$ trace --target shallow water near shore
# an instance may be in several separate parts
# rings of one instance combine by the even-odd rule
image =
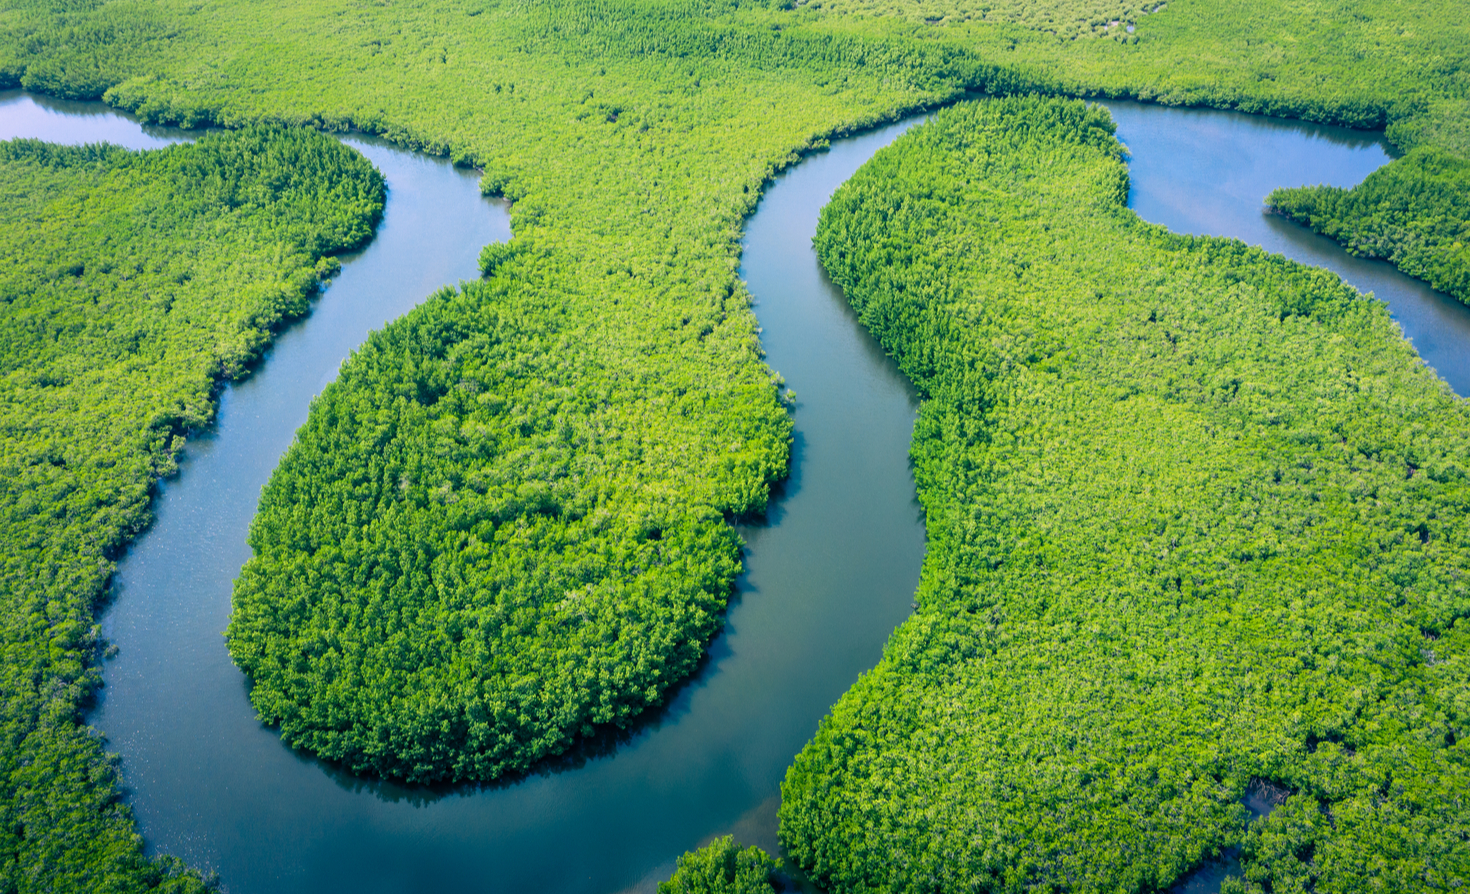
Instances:
[[[188,445],[179,475],[158,489],[155,523],[122,560],[102,627],[120,654],[106,664],[100,706],[88,717],[120,755],[129,798],[149,848],[219,872],[230,892],[649,891],[672,872],[678,854],[726,831],[774,852],[779,780],[831,704],[878,658],[887,635],[909,614],[923,552],[923,529],[906,455],[918,402],[822,272],[809,245],[819,212],[835,188],[918,118],[834,143],[775,180],[747,225],[741,273],[754,296],[769,362],[797,393],[792,471],[763,523],[740,528],[747,543],[746,568],[722,632],[697,676],[635,731],[594,744],[539,774],[481,790],[412,788],[358,778],[288,749],[252,714],[244,678],[229,660],[223,637],[233,579],[249,554],[244,538],[261,488],[321,389],[367,332],[406,312],[441,285],[474,276],[479,247],[510,236],[504,208],[480,197],[473,173],[362,137],[346,137],[387,175],[390,201],[375,241],[346,262],[309,317],[285,331],[251,378],[223,390],[217,427]],[[1330,268],[1386,299],[1416,346],[1461,394],[1470,388],[1470,311],[1383,264],[1353,260],[1331,242],[1262,212],[1261,200],[1273,187],[1325,182],[1350,187],[1389,158],[1379,136],[1239,115],[1108,102],[1133,153],[1131,208],[1178,231],[1229,235]],[[31,136],[62,142],[107,140],[145,149],[186,137],[182,132],[144,128],[98,104],[59,103],[0,93],[0,138]]]

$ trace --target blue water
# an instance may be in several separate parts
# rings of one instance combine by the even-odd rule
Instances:
[[[1427,363],[1461,396],[1470,395],[1470,308],[1381,261],[1351,257],[1334,241],[1265,211],[1262,200],[1275,188],[1308,185],[1355,186],[1374,170],[1390,161],[1389,148],[1381,134],[1228,112],[1160,107],[1133,102],[1106,102],[1118,125],[1117,137],[1132,150],[1130,207],[1145,219],[1185,234],[1230,236],[1308,264],[1331,269],[1351,285],[1386,302],[1394,319]]]

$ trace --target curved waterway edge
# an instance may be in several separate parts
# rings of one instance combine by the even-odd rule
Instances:
[[[105,668],[106,687],[91,720],[121,755],[131,803],[148,846],[220,873],[229,891],[436,891],[441,889],[572,892],[648,891],[669,874],[677,854],[725,832],[773,851],[780,779],[831,705],[878,657],[890,633],[909,614],[924,549],[924,532],[906,456],[918,404],[911,388],[864,330],[816,260],[810,242],[821,209],[838,185],[922,116],[832,143],[775,179],[746,225],[741,273],[754,296],[768,361],[797,393],[792,471],[763,523],[739,529],[747,544],[746,569],[709,659],[664,709],[630,735],[509,785],[439,791],[361,779],[288,749],[252,714],[244,678],[230,661],[223,639],[233,578],[249,554],[244,538],[260,491],[316,395],[368,331],[406,312],[441,285],[474,276],[479,247],[510,235],[503,213],[480,196],[473,173],[372,140],[346,137],[386,174],[391,192],[374,242],[348,262],[307,318],[284,331],[252,378],[224,389],[216,428],[188,445],[179,477],[162,483],[154,504],[156,522],[121,561],[103,632],[121,651]],[[1123,141],[1132,149],[1130,208],[1177,231],[1233,236],[1329,269],[1384,298],[1422,355],[1463,395],[1470,385],[1470,310],[1383,264],[1352,258],[1330,241],[1261,212],[1261,198],[1274,187],[1323,182],[1350,187],[1389,158],[1379,135],[1243,115],[1110,102]],[[140,127],[98,103],[57,103],[0,93],[0,136],[32,136],[64,143],[106,140],[144,149],[183,135]]]
[[[671,873],[676,855],[726,831],[773,850],[780,779],[827,709],[879,656],[889,633],[910,613],[925,541],[906,456],[917,404],[906,382],[854,319],[809,250],[817,213],[832,190],[907,123],[848,140],[777,179],[748,226],[745,263],[771,360],[800,395],[791,473],[762,523],[739,529],[747,544],[745,572],[705,666],[649,722],[625,736],[502,786],[445,790],[402,786],[352,776],[288,748],[253,716],[243,675],[231,663],[223,640],[233,579],[249,554],[245,536],[261,489],[316,395],[367,331],[404,313],[443,283],[472,275],[479,247],[509,233],[486,230],[495,221],[469,172],[370,140],[347,138],[386,174],[390,192],[382,226],[362,255],[351,258],[306,319],[284,331],[251,378],[223,390],[216,428],[187,446],[178,477],[161,483],[154,502],[155,522],[120,561],[102,630],[120,653],[105,665],[105,687],[90,719],[120,756],[129,799],[148,848],[218,872],[230,891],[436,891],[440,889],[591,892],[650,889]],[[0,94],[0,134],[75,143],[102,140],[145,149],[186,135],[142,128],[101,104],[57,102]]]
[[[1384,134],[1232,112],[1167,107],[1128,101],[1104,102],[1117,123],[1117,137],[1131,150],[1129,206],[1145,220],[1164,225],[1176,233],[1232,237],[1305,264],[1328,269],[1356,288],[1386,302],[1393,318],[1427,364],[1460,396],[1470,395],[1470,307],[1381,261],[1350,256],[1336,241],[1264,210],[1263,199],[1275,188],[1318,184],[1349,188],[1392,159]]]

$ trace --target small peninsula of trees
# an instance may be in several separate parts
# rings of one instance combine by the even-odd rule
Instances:
[[[1358,256],[1383,259],[1466,303],[1470,303],[1470,161],[1438,147],[1421,147],[1368,176],[1363,183],[1350,190],[1325,186],[1276,189],[1266,202],[1274,210],[1342,243],[1348,251]]]
[[[1015,97],[950,107],[879,154],[838,191],[822,216],[815,245],[825,267],[925,399],[911,449],[930,538],[915,613],[893,636],[880,663],[841,699],[786,776],[779,833],[792,858],[829,891],[1162,891],[1198,862],[1239,846],[1243,869],[1232,891],[1447,891],[1470,882],[1470,761],[1464,746],[1470,723],[1470,409],[1415,357],[1382,305],[1332,276],[1227,239],[1175,236],[1126,210],[1127,172],[1106,111],[1075,101]],[[1274,813],[1253,823],[1239,798],[1258,779],[1290,794]]]
[[[321,278],[337,268],[329,254],[355,247],[370,238],[386,198],[382,178],[365,158],[328,137],[311,131],[253,128],[205,137],[194,144],[138,153],[107,146],[63,147],[27,140],[0,142],[0,571],[0,735],[0,891],[198,891],[204,883],[176,861],[145,859],[128,810],[117,798],[114,765],[79,715],[99,681],[99,634],[93,618],[119,553],[148,523],[153,482],[171,473],[186,435],[211,423],[219,382],[242,375],[282,322],[306,312]]]
[[[681,856],[678,861],[676,871],[670,879],[658,885],[658,894],[776,894],[771,879],[777,868],[775,862],[758,847],[740,848],[729,835],[716,839],[704,847]]]

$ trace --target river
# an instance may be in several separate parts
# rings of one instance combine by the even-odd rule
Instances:
[[[675,856],[725,831],[774,851],[778,782],[827,709],[878,656],[888,635],[909,613],[925,542],[906,454],[917,405],[911,389],[864,331],[817,263],[809,244],[821,206],[864,161],[918,119],[835,142],[774,181],[747,225],[741,273],[753,293],[769,361],[798,395],[792,470],[764,524],[740,528],[747,545],[746,570],[708,662],[657,716],[612,747],[586,750],[540,774],[499,787],[439,790],[362,780],[289,750],[253,717],[244,678],[231,663],[223,641],[232,580],[248,555],[244,537],[260,490],[315,396],[368,331],[404,313],[440,285],[473,276],[479,246],[510,235],[504,209],[480,197],[472,173],[368,139],[346,138],[383,170],[390,186],[384,221],[368,248],[348,259],[309,317],[284,332],[254,376],[223,391],[217,427],[189,444],[178,475],[159,488],[155,523],[122,560],[102,629],[120,653],[105,666],[105,690],[90,720],[120,755],[130,800],[149,848],[219,872],[230,892],[647,891],[672,871]],[[1470,385],[1470,352],[1454,350],[1470,337],[1470,311],[1382,264],[1353,260],[1330,242],[1261,212],[1260,198],[1274,186],[1322,182],[1349,186],[1389,159],[1379,136],[1238,115],[1108,103],[1133,154],[1131,204],[1142,216],[1180,231],[1229,234],[1331,269],[1386,298],[1414,343],[1462,394]],[[98,104],[63,103],[0,93],[0,138],[31,136],[62,142],[106,140],[144,149],[186,136],[140,126]]]

